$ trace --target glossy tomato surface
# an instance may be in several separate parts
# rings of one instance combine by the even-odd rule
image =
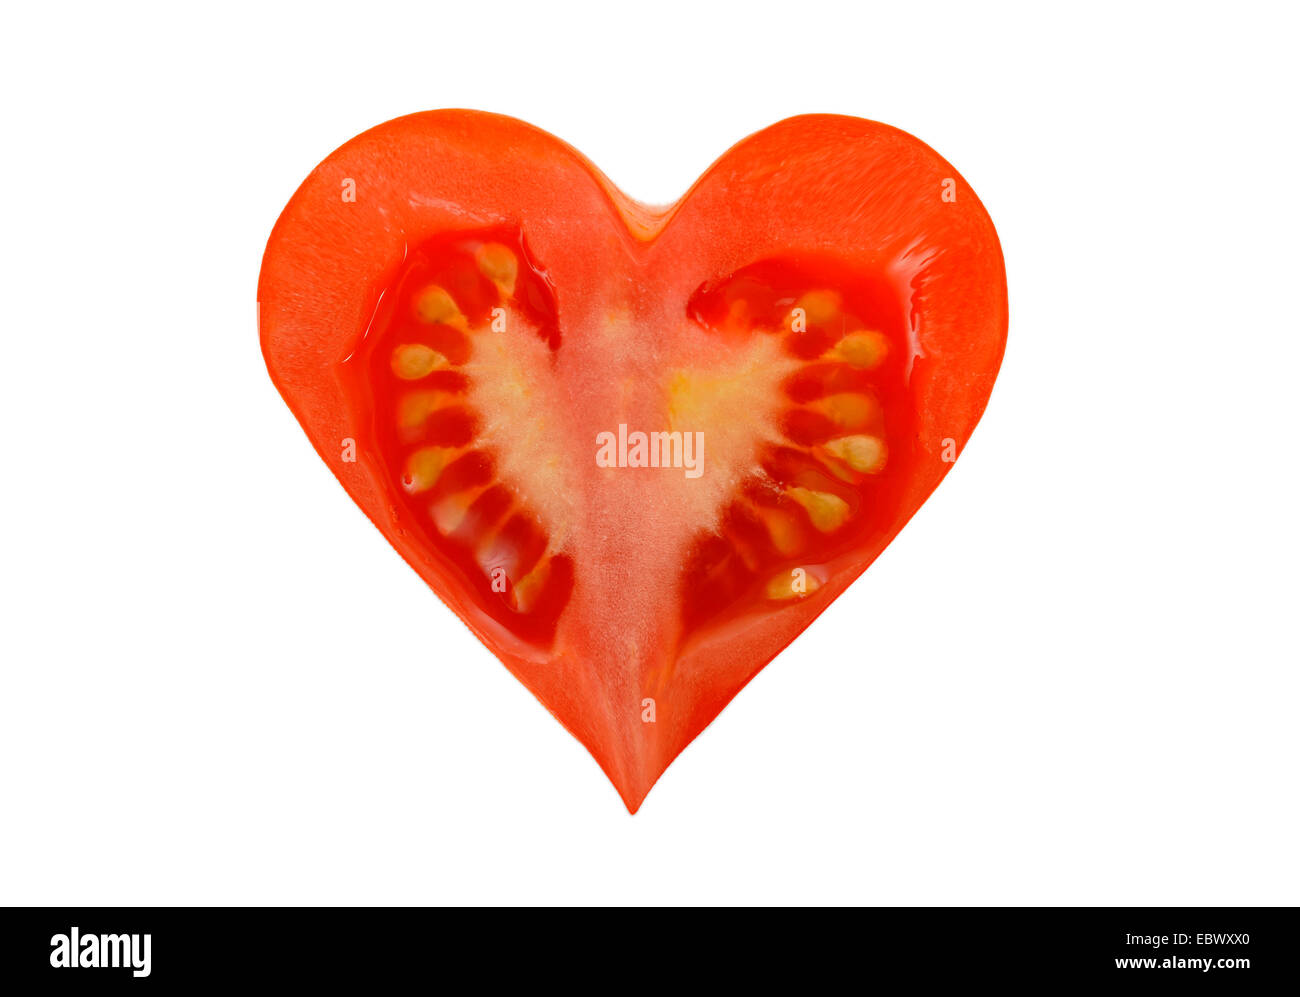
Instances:
[[[263,350],[271,376],[322,457],[380,531],[434,591],[591,752],[634,812],[662,771],[748,681],[874,561],[952,466],[983,411],[1004,350],[1008,311],[1002,258],[994,227],[972,190],[937,153],[902,131],[862,119],[817,115],[786,120],[735,145],[675,205],[654,209],[628,199],[574,149],[523,122],[476,111],[434,111],[390,121],[345,144],[315,170],[286,206],[266,248],[258,294]]]

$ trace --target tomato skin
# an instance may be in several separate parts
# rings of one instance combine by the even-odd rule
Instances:
[[[884,549],[951,467],[983,411],[1004,350],[1007,322],[1006,283],[996,232],[973,191],[939,155],[904,132],[862,119],[817,114],[780,122],[731,148],[675,205],[657,210],[632,202],[572,148],[520,121],[480,112],[435,110],[390,121],[348,142],[319,165],[287,205],[268,242],[259,285],[260,334],[269,373],[319,453],[370,519],[431,588],[592,753],[633,812],[666,766],[762,667],[815,619]],[[825,286],[844,289],[835,307],[880,334],[884,359],[868,369],[822,357],[852,330],[828,327],[785,338],[780,355],[798,366],[780,385],[784,441],[757,454],[767,476],[788,490],[777,496],[739,489],[713,526],[682,542],[680,563],[662,571],[648,545],[552,550],[554,571],[527,596],[493,589],[479,568],[495,559],[522,570],[545,557],[551,531],[519,490],[489,488],[502,463],[470,452],[427,492],[408,493],[402,462],[411,456],[391,424],[409,388],[388,371],[398,346],[420,346],[448,360],[420,385],[453,396],[462,412],[422,428],[425,447],[473,445],[482,418],[459,400],[467,389],[461,329],[395,311],[426,282],[445,282],[469,324],[483,324],[502,293],[478,274],[448,263],[462,246],[507,245],[522,263],[510,300],[556,358],[574,410],[563,415],[565,449],[618,422],[614,380],[644,378],[643,364],[599,378],[601,356],[685,358],[745,347],[788,312],[792,300]],[[632,523],[657,489],[598,472],[585,452],[575,459],[575,493],[616,509],[583,512],[577,531],[602,537]],[[477,528],[440,536],[420,521],[425,501],[469,481],[485,488],[474,512],[505,539],[494,548]],[[806,562],[816,589],[787,604],[769,598],[771,578]],[[628,350],[601,354],[595,348],[619,308],[630,314]],[[866,462],[860,440],[878,441],[883,469],[859,473],[826,449]],[[363,459],[343,460],[344,439],[356,439]],[[825,402],[840,396],[866,400],[841,412]],[[616,578],[617,599],[590,579]],[[641,719],[646,699],[655,699],[655,723]],[[864,433],[835,426],[860,419]],[[351,180],[356,200],[340,195]]]

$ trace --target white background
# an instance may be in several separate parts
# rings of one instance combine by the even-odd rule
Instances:
[[[1232,4],[1224,14],[1126,4],[1077,8],[798,3],[778,5],[338,4],[76,9],[7,11],[3,42],[4,127],[0,755],[0,902],[30,904],[443,903],[1295,904],[1300,898],[1297,858],[1297,204],[1293,29],[1278,8]],[[401,113],[442,106],[471,106],[520,116],[576,145],[634,197],[667,203],[738,138],[790,114],[829,110],[887,121],[924,139],[957,166],[988,206],[1005,248],[1012,316],[1007,357],[985,418],[954,472],[879,562],[720,716],[630,817],[589,756],[434,598],[344,495],[274,391],[257,350],[254,294],[264,242],[285,200],[320,159],[358,131]]]

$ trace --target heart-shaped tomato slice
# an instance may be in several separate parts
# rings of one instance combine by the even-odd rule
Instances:
[[[319,165],[286,206],[266,249],[258,293],[262,346],[271,376],[323,459],[380,531],[444,602],[591,752],[634,812],[662,771],[729,700],[871,564],[950,469],[983,411],[1003,353],[1007,323],[1005,276],[995,228],[971,189],[939,155],[902,131],[861,119],[817,115],[786,120],[734,146],[673,206],[656,210],[628,199],[575,150],[523,122],[473,111],[437,111],[397,119],[356,137]]]

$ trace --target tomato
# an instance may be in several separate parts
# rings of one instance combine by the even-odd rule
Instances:
[[[938,154],[902,131],[856,118],[819,115],[787,119],[734,146],[674,206],[653,209],[627,198],[573,148],[512,118],[467,111],[435,111],[392,120],[353,139],[319,165],[287,205],[268,242],[259,285],[260,338],[270,375],[323,459],[389,542],[498,658],[589,749],[633,812],[666,767],[752,677],[873,562],[949,470],[983,411],[1003,353],[1007,324],[1006,282],[996,231],[972,190]]]

